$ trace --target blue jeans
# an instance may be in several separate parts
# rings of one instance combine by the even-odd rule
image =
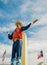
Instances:
[[[13,59],[16,58],[18,60],[20,57],[21,59],[22,49],[22,40],[16,40],[13,44],[12,51],[12,55],[11,60],[13,63]]]

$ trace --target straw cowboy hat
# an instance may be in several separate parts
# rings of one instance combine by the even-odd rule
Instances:
[[[18,19],[15,23],[16,26],[20,25],[21,26],[24,24],[20,21]]]

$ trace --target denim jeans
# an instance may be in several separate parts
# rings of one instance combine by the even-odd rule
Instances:
[[[12,49],[12,53],[11,62],[13,62],[13,60],[15,57],[18,61],[19,57],[20,59],[22,55],[22,40],[16,40],[13,44]]]

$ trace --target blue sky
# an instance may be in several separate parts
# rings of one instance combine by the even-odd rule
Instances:
[[[6,31],[9,30],[9,32],[13,31],[15,27],[14,24],[16,20],[20,20],[20,21],[24,22],[25,25],[26,25],[34,20],[37,18],[39,19],[38,23],[35,24],[35,25],[32,26],[32,27],[30,27],[30,29],[28,29],[28,31],[26,31],[28,38],[31,38],[32,39],[33,38],[33,39],[38,39],[39,40],[39,39],[42,39],[43,40],[43,39],[47,39],[47,37],[44,38],[42,37],[43,38],[39,37],[40,35],[41,34],[41,36],[43,36],[43,35],[45,36],[46,35],[44,32],[43,35],[41,33],[42,33],[40,30],[43,29],[43,31],[45,31],[47,33],[47,31],[45,29],[47,27],[47,9],[46,8],[47,7],[47,3],[46,4],[47,0],[44,1],[44,0],[43,1],[42,0],[0,0],[0,42],[5,44],[10,44],[11,42],[8,40],[8,38],[7,38],[7,34],[5,33]],[[38,33],[38,37],[36,37]],[[41,32],[39,33],[39,31]],[[9,41],[9,42],[8,42]],[[8,43],[7,42],[8,42]]]
[[[6,49],[8,50],[9,47],[9,49],[8,54],[12,54],[10,53],[11,49],[10,51],[10,46],[12,45],[12,41],[9,40],[7,35],[6,32],[7,31],[9,31],[10,35],[15,28],[15,24],[16,20],[19,20],[23,22],[24,24],[25,25],[26,25],[33,21],[37,18],[40,20],[35,24],[32,26],[26,31],[24,32],[26,33],[30,44],[29,43],[29,48],[30,50],[32,45],[33,50],[37,49],[36,50],[39,48],[39,49],[42,48],[42,47],[45,48],[46,47],[47,48],[46,44],[47,42],[47,0],[0,0],[0,45],[1,49],[0,51],[2,56],[3,51],[1,50]],[[30,45],[31,43],[35,43],[31,45]],[[41,47],[40,46],[39,42],[40,44],[41,42]]]

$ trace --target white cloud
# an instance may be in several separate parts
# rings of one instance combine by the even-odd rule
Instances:
[[[0,43],[0,55],[1,57],[4,52],[6,49],[7,54],[10,54],[11,56],[12,45],[5,45],[2,43]]]
[[[10,30],[14,30],[16,28],[15,23],[11,23],[7,25]]]
[[[41,18],[43,17],[41,16],[46,16],[47,19],[47,15],[46,12],[47,10],[46,5],[47,7],[47,2],[46,4],[47,0],[43,1],[45,0],[41,1],[43,0],[36,0],[35,2],[30,0],[25,0],[27,1],[23,1],[23,4],[19,7],[21,8],[21,12],[24,16],[24,13],[28,13],[27,12],[32,16],[30,17],[31,19],[34,18],[32,19],[37,18]],[[46,15],[43,15],[45,14],[46,14]]]
[[[40,29],[38,32],[34,33],[34,39],[39,40],[47,40],[47,27],[43,27],[45,28]]]
[[[47,10],[46,8],[47,4],[47,2],[46,4],[47,0],[43,1],[45,0],[41,1],[42,0],[36,0],[36,2],[34,2],[30,0],[25,0],[27,1],[23,1],[23,4],[19,7],[21,7],[21,12],[24,12],[22,13],[29,11],[29,12],[36,11],[36,13],[39,12],[39,13],[44,11]]]
[[[35,0],[37,1],[33,3],[33,5],[32,10],[36,12],[40,12],[39,13],[44,11],[47,10],[46,8],[47,4],[46,5],[47,0],[43,1],[45,0],[41,1],[43,0]]]
[[[5,32],[14,30],[16,27],[14,23],[10,23],[9,25],[8,23],[6,27],[0,27],[0,32]]]
[[[9,30],[9,28],[5,27],[0,27],[0,32],[5,32]]]
[[[40,14],[36,15],[38,14],[34,14],[30,16],[34,18],[32,19],[38,19],[38,22],[34,25],[43,25],[47,24],[47,14]]]
[[[9,0],[1,0],[4,4],[8,4]]]
[[[47,24],[47,14],[43,15],[42,15],[40,19],[40,24]]]
[[[47,61],[47,51],[46,53],[47,49],[47,40],[32,40],[31,38],[29,39],[28,40],[28,45],[27,43],[28,53],[28,57],[27,55],[28,59],[28,64],[32,65],[30,64],[34,65],[38,65],[38,63],[43,62],[44,62],[44,59],[46,63]],[[43,58],[39,59],[37,59],[38,55],[41,50],[43,50],[44,56]]]
[[[33,40],[41,40],[39,41],[43,40],[47,40],[47,26],[45,26],[41,28],[41,26],[39,30],[37,29],[39,28],[35,28],[39,31],[33,32],[32,33],[32,29],[30,32],[27,33],[31,35],[30,39],[31,38]],[[33,37],[32,35],[33,33]]]
[[[32,40],[31,38],[27,39],[29,40],[27,45],[28,45],[27,49],[28,47],[28,51],[32,52],[37,51],[38,53],[39,50],[43,50],[47,49],[47,40]]]
[[[21,8],[21,12],[22,14],[26,12],[27,12],[29,7],[32,3],[30,0],[26,0],[28,1],[23,1],[23,4],[19,7]]]

